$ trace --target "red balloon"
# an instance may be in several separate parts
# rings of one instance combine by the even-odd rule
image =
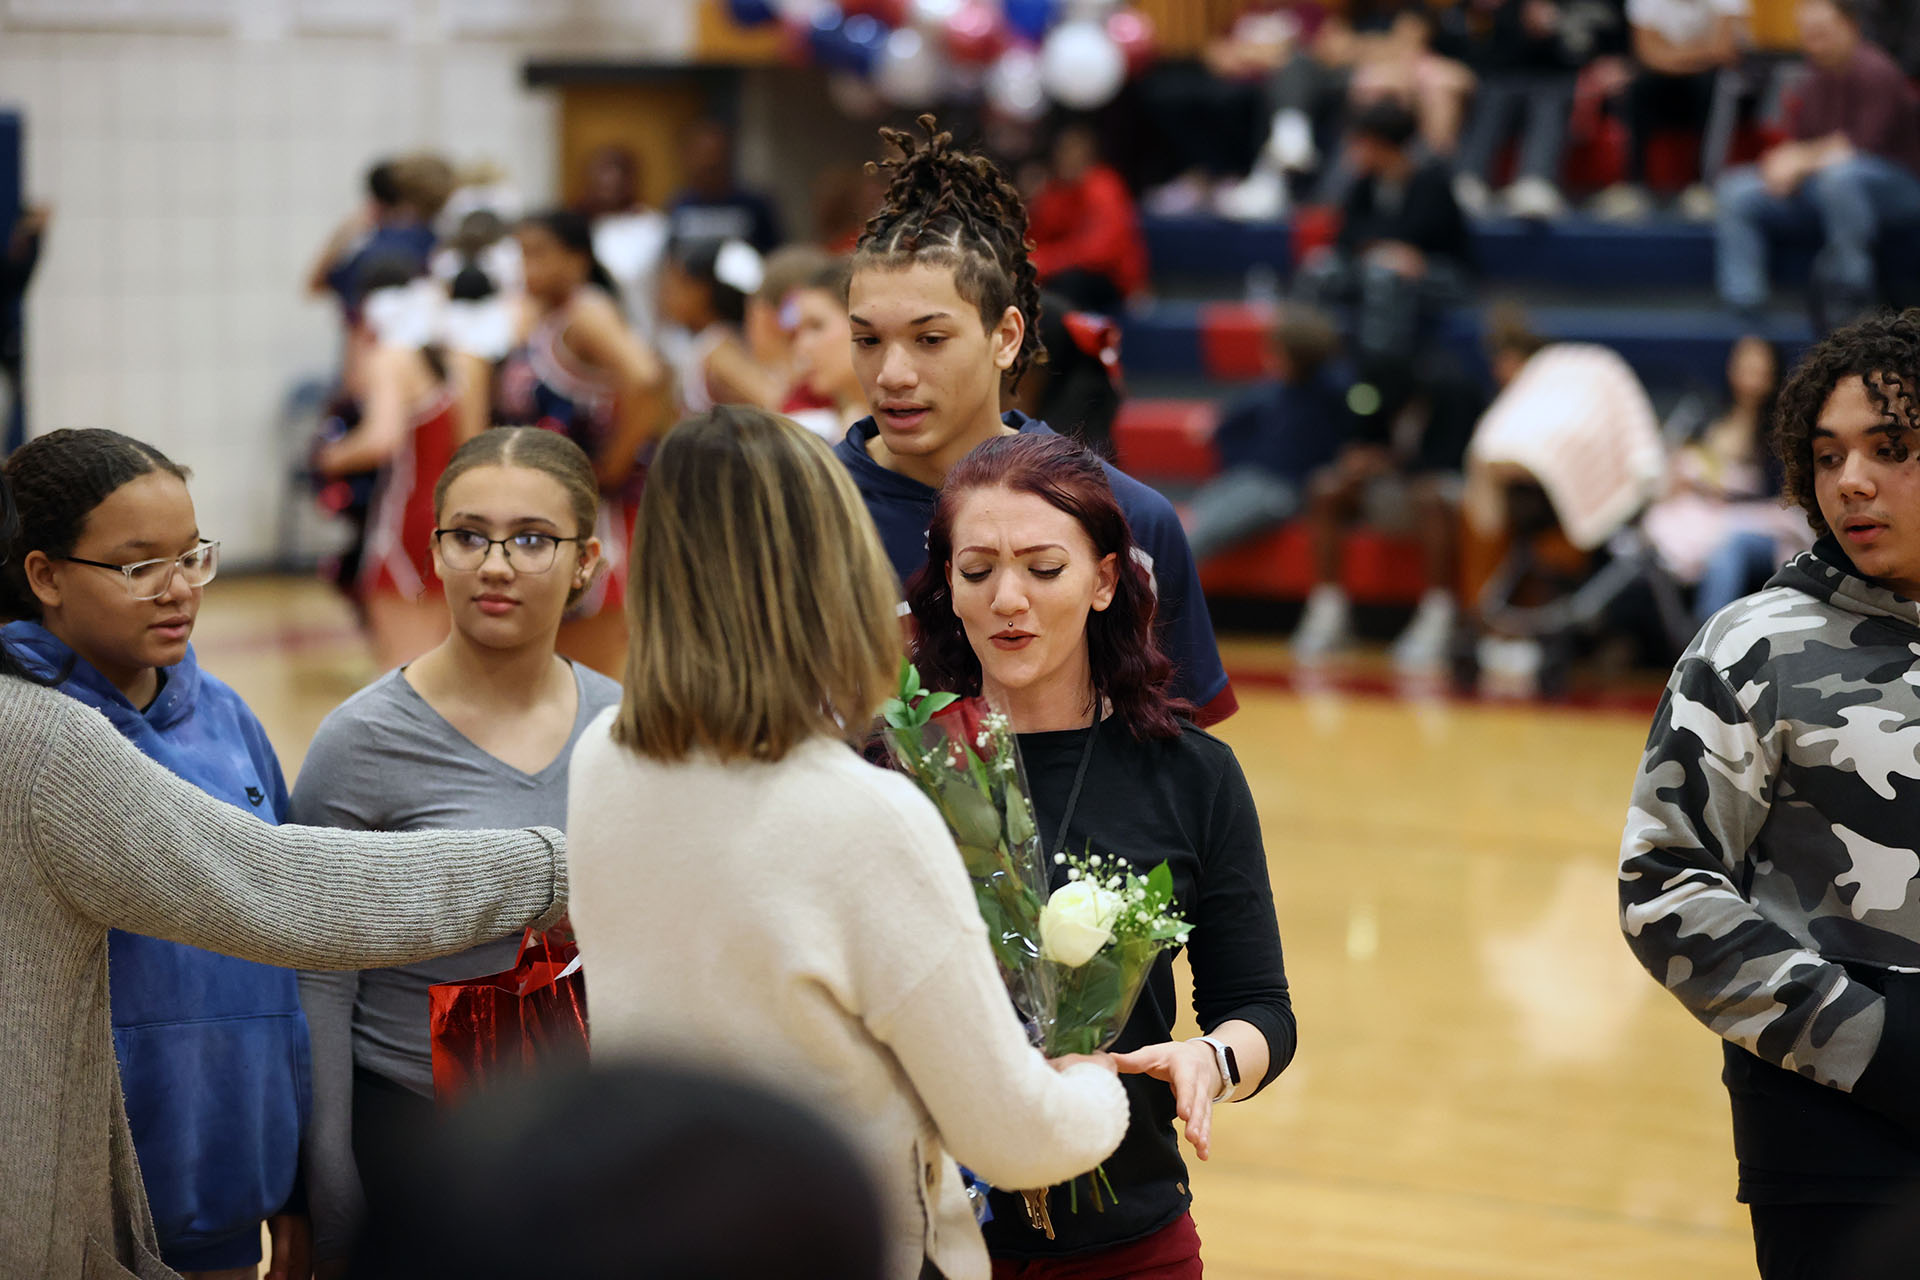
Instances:
[[[781,37],[779,45],[779,58],[787,66],[802,67],[813,64],[811,41],[811,26],[807,19],[795,12],[790,11],[781,17]]]
[[[983,64],[994,61],[1006,46],[1008,37],[1003,18],[997,7],[977,0],[967,0],[947,23],[946,38],[948,51],[955,60],[962,63]]]
[[[906,19],[907,0],[843,0],[842,9],[847,16],[865,15],[873,17],[889,28],[896,28],[904,24]]]
[[[1129,76],[1136,74],[1152,63],[1157,53],[1155,29],[1150,18],[1139,10],[1123,10],[1110,15],[1106,23],[1107,34],[1124,56]]]

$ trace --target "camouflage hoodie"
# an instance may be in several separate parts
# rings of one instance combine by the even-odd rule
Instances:
[[[1920,980],[1897,977],[1920,968],[1920,607],[1858,575],[1830,539],[1787,564],[1762,591],[1715,614],[1677,664],[1660,704],[1637,778],[1621,850],[1621,923],[1635,955],[1703,1024],[1768,1063],[1853,1095],[1856,1100],[1913,1125],[1920,1114],[1913,1083],[1920,1068]]]

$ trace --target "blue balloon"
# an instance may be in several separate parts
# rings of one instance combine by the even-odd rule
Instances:
[[[808,44],[816,63],[831,70],[844,68],[844,30],[847,20],[838,5],[828,3],[814,12],[809,23]]]
[[[752,27],[764,25],[776,21],[780,15],[770,0],[729,0],[729,12],[735,23],[745,27]]]
[[[1017,35],[1029,41],[1039,42],[1052,26],[1057,15],[1057,0],[1005,0],[1004,9],[1008,27]]]
[[[842,39],[845,45],[846,69],[864,75],[871,72],[892,31],[886,25],[870,15],[861,14],[846,18],[842,31]]]

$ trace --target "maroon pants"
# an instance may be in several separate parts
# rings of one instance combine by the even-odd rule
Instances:
[[[993,1258],[992,1280],[1201,1280],[1200,1238],[1190,1213],[1151,1235],[1128,1245],[1069,1258],[1025,1262]]]

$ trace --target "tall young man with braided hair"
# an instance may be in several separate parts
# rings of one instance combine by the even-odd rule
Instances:
[[[852,473],[903,582],[926,561],[926,533],[938,487],[952,468],[979,444],[1000,434],[1051,432],[1047,424],[1002,409],[1002,397],[1044,352],[1038,339],[1039,293],[1026,239],[1027,216],[1018,194],[988,158],[959,148],[924,115],[925,141],[899,130],[881,130],[899,157],[882,162],[892,175],[884,206],[868,223],[854,254],[849,294],[854,363],[874,415],[853,425],[835,451]],[[1191,552],[1173,507],[1161,494],[1110,466],[1107,473],[1158,591],[1157,631],[1162,647],[1176,666],[1172,692],[1193,704],[1203,725],[1226,718],[1237,706],[1221,662]]]
[[[1912,1275],[1920,1180],[1920,454],[1920,310],[1840,329],[1804,358],[1783,389],[1774,433],[1789,491],[1821,538],[1813,550],[1789,562],[1763,590],[1713,617],[1676,666],[1656,717],[1636,783],[1621,852],[1621,922],[1636,957],[1699,1019],[1722,1037],[1742,1201],[1750,1206],[1760,1271],[1767,1280]]]

